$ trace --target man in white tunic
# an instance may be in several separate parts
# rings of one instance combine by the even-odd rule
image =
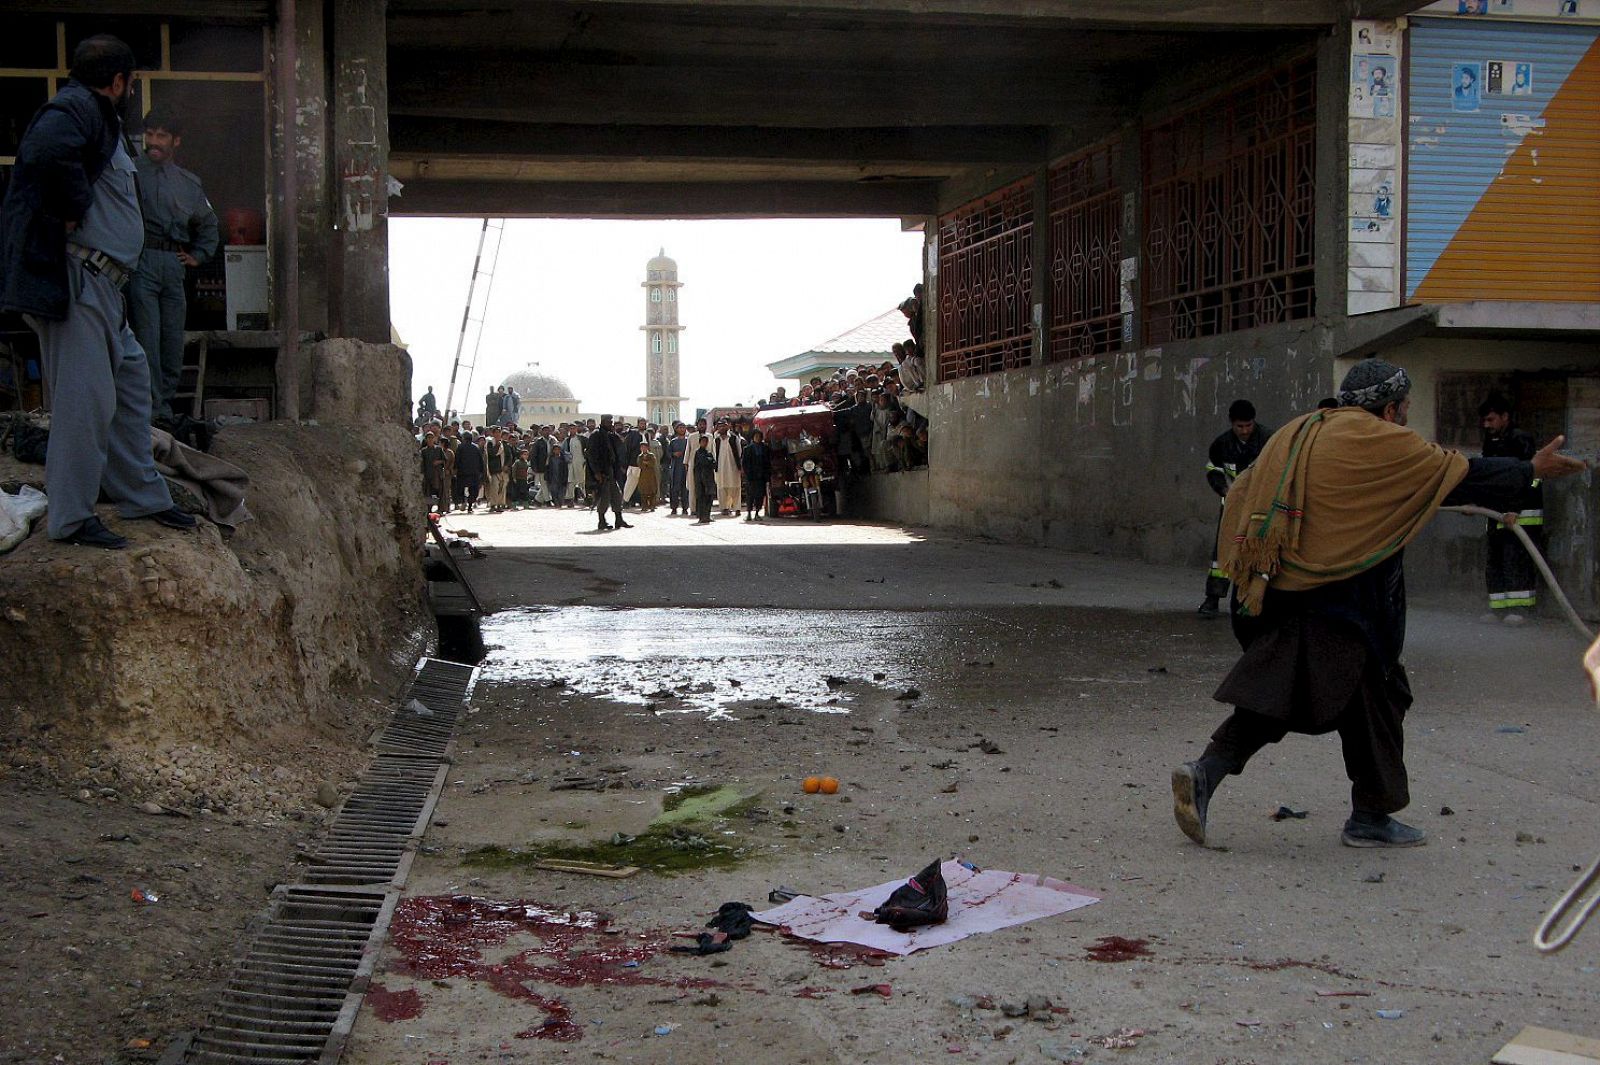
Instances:
[[[712,447],[714,452],[717,470],[716,476],[719,501],[723,515],[730,515],[740,510],[742,505],[742,475],[740,462],[742,450],[742,441],[730,428],[726,422],[718,424]]]
[[[567,455],[569,466],[569,478],[566,496],[568,500],[575,501],[586,498],[586,484],[587,468],[584,444],[586,439],[580,432],[580,426],[576,424],[568,427],[568,435],[562,445]]]

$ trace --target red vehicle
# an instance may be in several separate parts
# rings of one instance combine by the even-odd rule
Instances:
[[[804,515],[820,521],[825,515],[837,515],[839,509],[838,434],[834,412],[825,405],[762,411],[755,415],[754,428],[762,432],[771,454],[771,468],[769,514],[780,516]]]

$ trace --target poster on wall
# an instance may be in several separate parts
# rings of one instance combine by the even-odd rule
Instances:
[[[1399,252],[1397,222],[1401,212],[1400,162],[1401,62],[1403,40],[1393,20],[1357,20],[1351,24],[1348,111],[1349,152],[1347,165],[1348,227],[1347,313],[1362,314],[1400,306]]]
[[[1396,114],[1394,105],[1397,64],[1394,57],[1386,54],[1355,54],[1352,63],[1352,80],[1350,100],[1350,113],[1352,117],[1391,118]]]
[[[1484,79],[1483,63],[1479,62],[1458,61],[1451,65],[1451,77],[1452,109],[1457,112],[1478,112],[1481,108],[1481,86]]]

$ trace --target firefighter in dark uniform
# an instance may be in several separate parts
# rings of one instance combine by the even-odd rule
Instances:
[[[1490,613],[1485,620],[1519,626],[1537,604],[1536,568],[1526,550],[1509,527],[1497,522],[1488,525],[1486,575]],[[1482,454],[1484,458],[1512,458],[1528,461],[1538,452],[1538,446],[1530,433],[1514,427],[1510,402],[1501,394],[1495,391],[1480,405],[1479,412],[1483,434]],[[1518,497],[1517,523],[1543,552],[1543,501],[1540,483],[1536,478]]]
[[[1272,431],[1256,422],[1256,411],[1250,400],[1238,399],[1231,404],[1229,410],[1230,429],[1218,436],[1210,445],[1206,470],[1207,482],[1223,501],[1235,479],[1255,462]],[[1215,537],[1213,537],[1213,556],[1205,585],[1205,598],[1198,611],[1201,617],[1214,618],[1220,615],[1220,602],[1229,592],[1229,581],[1215,559]]]

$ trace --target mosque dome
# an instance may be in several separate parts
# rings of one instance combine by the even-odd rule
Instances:
[[[501,384],[509,388],[515,388],[519,395],[530,400],[576,400],[575,395],[567,384],[553,376],[536,372],[530,369],[514,373],[506,377]]]
[[[647,270],[669,272],[675,274],[678,268],[676,261],[665,254],[663,247],[658,255],[647,262]]]

